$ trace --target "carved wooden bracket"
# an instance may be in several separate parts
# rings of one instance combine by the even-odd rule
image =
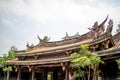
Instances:
[[[31,66],[27,66],[27,67],[29,71],[30,73],[32,69]]]
[[[68,57],[70,53],[73,53],[71,52],[73,51],[69,50],[65,52],[67,55]]]
[[[25,60],[25,56],[19,56],[18,59],[21,60]]]
[[[39,55],[35,55],[34,58],[36,61],[38,59]]]
[[[18,70],[17,66],[13,66],[15,70],[16,73]]]
[[[21,69],[23,68],[20,66],[13,66],[14,70],[15,68],[15,72],[16,72]]]
[[[61,63],[62,69],[64,71],[65,71],[65,67],[66,68],[64,63]]]

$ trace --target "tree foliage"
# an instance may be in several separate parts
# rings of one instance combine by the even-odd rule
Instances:
[[[5,72],[9,72],[7,71],[11,72],[12,71],[12,67],[10,66],[6,67],[4,67],[3,70]]]
[[[16,58],[14,56],[14,52],[13,51],[9,51],[8,54],[7,56],[7,54],[3,54],[3,56],[4,57],[0,58],[0,66],[3,66],[3,70],[4,72],[8,72],[8,73],[12,71],[12,67],[11,66],[7,66],[6,63],[7,60],[10,60]],[[9,80],[9,73],[7,76],[7,80]]]
[[[120,59],[118,59],[116,60],[118,67],[119,71],[120,69]]]
[[[3,57],[0,58],[0,65],[2,66],[6,66],[6,61],[12,59],[16,58],[14,56],[14,52],[13,51],[9,51],[8,54],[7,56],[7,54],[3,54]]]
[[[91,53],[89,50],[89,48],[87,44],[82,45],[80,46],[80,50],[79,51],[74,53],[70,55],[72,68],[73,68],[74,72],[73,78],[75,79],[80,78],[83,80],[90,80],[91,76],[92,78],[92,80],[96,80],[96,78],[98,71],[98,67],[100,63],[104,63],[103,62],[100,57],[99,57],[97,53]]]
[[[118,67],[119,71],[120,69],[120,58],[116,60]],[[117,79],[116,77],[116,80],[120,80],[120,79],[119,75]]]

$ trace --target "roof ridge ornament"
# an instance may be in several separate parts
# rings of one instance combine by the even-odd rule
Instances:
[[[14,45],[12,46],[11,46],[10,50],[13,51],[17,51],[17,49]]]
[[[80,36],[78,31],[75,35],[71,36],[70,37],[66,31],[66,35],[61,39],[65,39],[64,40],[73,38],[78,37]]]
[[[116,31],[116,33],[120,33],[120,23],[119,21]]]
[[[28,41],[26,46],[27,48],[27,50],[33,49],[34,47],[34,45],[33,44],[29,45]]]
[[[108,23],[107,29],[106,30],[106,34],[107,32],[110,36],[113,28],[113,19],[110,19]]]
[[[37,45],[41,46],[45,46],[46,45],[46,41],[47,43],[50,39],[50,37],[46,36],[45,35],[43,39],[41,39],[38,34],[39,44]]]
[[[102,35],[104,33],[105,29],[104,23],[105,24],[107,20],[109,15],[107,15],[107,16],[103,22],[99,25],[98,26],[98,21],[96,21],[92,27],[93,28],[87,28],[92,31],[90,32],[92,32],[94,36],[93,35],[93,40],[96,40],[98,36]]]

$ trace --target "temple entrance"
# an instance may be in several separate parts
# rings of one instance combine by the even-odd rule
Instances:
[[[49,72],[47,76],[47,80],[53,80],[53,72]]]
[[[21,78],[21,80],[30,80],[30,73],[28,72],[22,72],[21,75],[22,73]]]
[[[115,79],[119,76],[118,75],[119,70],[117,64],[115,60],[111,60],[109,61],[105,61],[105,65],[104,63],[101,68],[102,72],[101,70],[102,74],[101,72],[102,80],[117,80]]]
[[[42,73],[35,72],[35,80],[42,80]]]
[[[65,78],[65,71],[63,71],[61,67],[55,67],[51,68],[47,68],[47,80],[64,80]]]
[[[65,70],[63,70],[61,66],[57,67],[46,67],[44,68],[40,67],[42,68],[37,68],[37,71],[35,71],[34,79],[37,80],[64,80],[65,78],[66,73],[65,75],[66,72]]]
[[[16,80],[17,78],[17,72],[10,72],[10,76],[13,76],[9,78],[11,79],[9,80]]]
[[[19,70],[15,72],[14,70],[14,72],[10,72],[10,80],[68,80],[69,74],[68,68],[62,67],[64,66],[59,66],[45,67],[38,67],[40,66],[36,67],[32,69],[26,69],[29,67],[25,67],[21,69],[19,69]],[[2,75],[2,73],[0,73],[0,78]]]

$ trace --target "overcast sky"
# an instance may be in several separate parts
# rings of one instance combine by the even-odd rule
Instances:
[[[105,19],[108,14],[109,14],[109,20],[111,17],[114,21],[114,29],[113,33],[115,33],[115,30],[117,25],[120,21],[120,0],[0,0],[0,56],[5,53],[7,53],[11,46],[15,45],[16,46],[18,50],[25,49],[26,47],[27,42],[29,42],[31,44],[37,44],[38,42],[37,35],[38,35],[42,38],[47,35],[48,36],[51,38],[51,41],[61,40],[62,37],[66,35],[65,34],[67,31],[70,36],[71,36],[79,32],[79,34],[83,34],[89,31],[88,28],[88,27],[92,27],[92,26],[96,20],[99,24]]]

